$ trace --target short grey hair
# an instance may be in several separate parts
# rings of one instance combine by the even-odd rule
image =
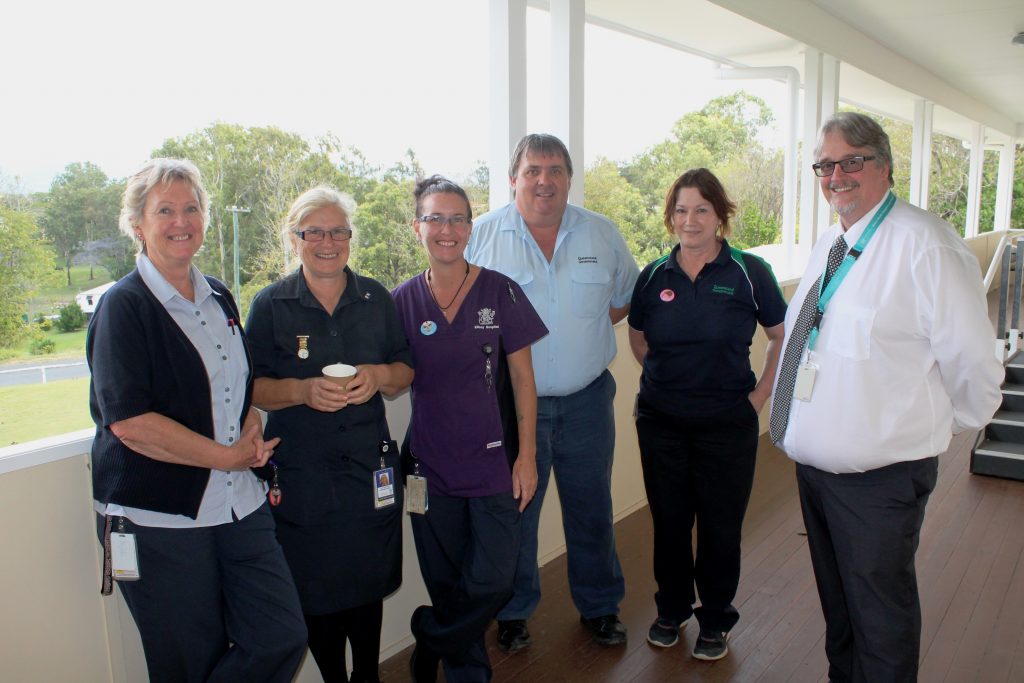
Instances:
[[[510,160],[509,173],[510,178],[516,177],[520,165],[524,156],[529,153],[534,153],[543,156],[550,156],[561,155],[564,160],[567,172],[571,179],[573,172],[572,160],[568,150],[564,143],[554,135],[533,133],[524,136],[517,145]]]
[[[350,229],[354,229],[353,219],[357,206],[352,196],[327,185],[319,185],[306,190],[293,201],[280,232],[282,243],[286,249],[290,248],[294,249],[294,244],[289,241],[300,239],[294,233],[307,217],[312,213],[322,208],[335,207],[344,213]],[[286,271],[296,270],[300,264],[297,260],[286,267]],[[285,256],[287,265],[288,259],[286,252]]]
[[[199,204],[203,222],[204,233],[209,223],[210,215],[209,197],[203,185],[200,170],[189,160],[157,157],[150,160],[138,171],[127,180],[122,202],[118,225],[121,232],[131,239],[138,249],[144,252],[146,246],[137,234],[137,227],[141,222],[146,201],[151,190],[158,185],[168,185],[172,182],[180,180],[190,185]]]
[[[867,115],[855,112],[846,111],[837,113],[828,119],[822,126],[815,149],[815,158],[819,156],[824,143],[825,136],[837,132],[841,135],[849,146],[861,148],[871,148],[877,165],[887,164],[889,168],[889,178],[890,187],[894,185],[893,174],[893,159],[889,137],[879,123]]]

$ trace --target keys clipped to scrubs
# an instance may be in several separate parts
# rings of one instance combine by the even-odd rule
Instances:
[[[428,511],[427,481],[425,477],[421,476],[418,461],[414,464],[414,472],[406,477],[406,486],[405,507],[407,513],[418,514],[424,514]]]
[[[492,366],[490,357],[493,352],[493,346],[489,343],[484,343],[482,347],[482,351],[485,357],[484,376],[485,381],[489,390],[493,388],[493,379]]]
[[[386,467],[385,460],[385,455],[391,450],[391,443],[387,441],[382,441],[379,447],[380,462],[380,468],[373,473],[374,499],[375,509],[379,509],[393,505],[395,501],[394,473],[392,467]]]
[[[269,490],[267,494],[270,504],[275,507],[281,504],[282,496],[282,490],[279,483],[278,466],[274,460],[270,459],[268,463],[271,467],[273,472]]]

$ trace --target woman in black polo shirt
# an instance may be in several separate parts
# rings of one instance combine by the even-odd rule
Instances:
[[[330,187],[314,187],[295,199],[282,234],[299,256],[300,269],[261,291],[254,299],[248,319],[255,377],[252,403],[268,411],[266,438],[281,437],[274,460],[281,498],[273,510],[280,540],[295,579],[309,631],[309,645],[325,682],[347,681],[345,643],[353,650],[352,682],[377,682],[383,598],[401,585],[402,486],[395,485],[400,456],[388,429],[382,395],[392,396],[408,387],[413,377],[411,353],[389,292],[375,280],[357,274],[347,266],[355,207],[351,198]],[[336,362],[355,366],[358,371],[344,389],[324,378],[321,369]]]
[[[718,179],[705,168],[689,170],[676,180],[665,197],[664,225],[680,242],[670,253],[645,267],[635,286],[628,320],[631,350],[643,368],[637,404],[636,421],[645,485],[654,525],[654,567],[658,616],[648,632],[649,643],[667,648],[677,643],[679,630],[693,614],[701,627],[692,656],[711,661],[726,656],[728,633],[740,617],[732,602],[739,581],[741,526],[752,487],[759,427],[757,416],[770,395],[781,348],[786,304],[769,266],[758,257],[732,248],[725,239],[735,208]],[[749,348],[758,323],[763,327],[769,341],[761,380],[756,380],[749,361]],[[696,519],[698,542],[696,560],[691,550],[691,532]],[[693,609],[698,595],[702,604]]]

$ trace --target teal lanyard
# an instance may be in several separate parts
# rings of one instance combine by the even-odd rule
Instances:
[[[821,283],[819,278],[819,296],[816,315],[808,339],[808,351],[813,349],[818,335],[820,326],[828,303],[840,286],[851,268],[868,245],[882,221],[886,218],[896,201],[895,195],[890,191],[858,241],[846,255],[825,289],[821,291]]]

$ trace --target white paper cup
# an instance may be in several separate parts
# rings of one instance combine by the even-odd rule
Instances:
[[[328,380],[336,384],[344,390],[350,381],[355,376],[357,369],[353,366],[341,363],[337,363],[323,367],[322,372],[324,377]]]

